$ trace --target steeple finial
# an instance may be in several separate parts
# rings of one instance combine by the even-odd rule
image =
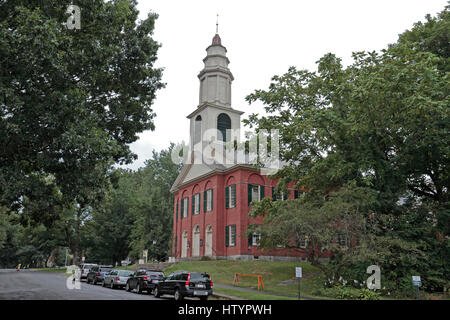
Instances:
[[[221,41],[220,37],[218,33],[218,19],[219,15],[217,13],[216,28],[216,33],[213,39],[212,44],[213,45],[221,45]]]
[[[216,34],[218,34],[218,20],[219,16],[217,13],[216,22]]]

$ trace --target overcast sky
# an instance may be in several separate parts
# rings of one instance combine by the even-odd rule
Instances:
[[[232,84],[232,108],[246,112],[241,118],[246,118],[249,114],[262,111],[262,105],[247,104],[245,97],[256,89],[267,89],[272,76],[284,74],[291,65],[301,69],[316,70],[315,62],[326,53],[331,52],[342,58],[345,65],[351,64],[351,52],[379,50],[396,41],[399,34],[408,29],[417,21],[423,21],[427,12],[434,16],[445,8],[448,0],[308,0],[271,0],[139,0],[140,19],[144,19],[151,10],[159,15],[156,23],[154,37],[161,45],[156,66],[164,68],[163,81],[168,85],[158,92],[153,108],[156,113],[155,130],[142,133],[139,140],[131,145],[131,149],[140,157],[128,168],[136,169],[142,166],[145,160],[151,157],[152,150],[166,149],[171,142],[189,141],[189,120],[185,117],[198,106],[199,92],[198,74],[203,67],[203,59],[215,33],[216,23],[216,14],[219,14],[219,33],[230,60],[229,67],[235,78]]]

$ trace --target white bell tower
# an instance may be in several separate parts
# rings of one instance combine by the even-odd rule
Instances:
[[[206,48],[207,54],[203,60],[204,67],[197,76],[200,82],[199,99],[199,104],[194,112],[187,116],[190,121],[190,148],[193,153],[192,157],[197,164],[202,162],[202,153],[206,150],[223,150],[223,144],[232,141],[240,142],[240,117],[244,112],[236,110],[231,107],[231,84],[234,78],[228,66],[230,62],[226,55],[227,49],[221,44],[221,40],[216,28],[216,33],[212,40],[211,45]]]

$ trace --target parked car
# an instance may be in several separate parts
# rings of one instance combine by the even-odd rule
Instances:
[[[136,288],[136,292],[140,294],[145,290],[149,295],[155,287],[155,285],[160,281],[164,280],[164,273],[159,270],[148,270],[142,269],[136,271],[128,280],[125,287],[128,292]]]
[[[181,300],[185,297],[198,297],[202,300],[207,300],[209,296],[213,294],[213,283],[208,273],[181,271],[176,271],[163,280],[158,282],[153,291],[155,297],[158,297],[164,294],[169,294],[174,295],[175,300]]]
[[[113,268],[113,266],[110,266],[98,265],[92,267],[89,272],[86,279],[87,283],[97,284],[97,282],[102,282],[105,274],[110,272]]]
[[[93,266],[97,266],[97,264],[89,263],[84,263],[80,265],[80,269],[81,275],[80,280],[88,278],[87,277],[87,275],[90,270]]]
[[[108,273],[104,275],[104,279],[102,285],[103,287],[108,286],[112,289],[113,289],[117,287],[124,287],[128,281],[129,277],[133,275],[133,271],[127,270],[119,270],[113,269]]]

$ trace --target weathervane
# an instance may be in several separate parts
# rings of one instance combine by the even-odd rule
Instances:
[[[216,26],[216,34],[218,34],[218,19],[219,15],[217,13]]]

